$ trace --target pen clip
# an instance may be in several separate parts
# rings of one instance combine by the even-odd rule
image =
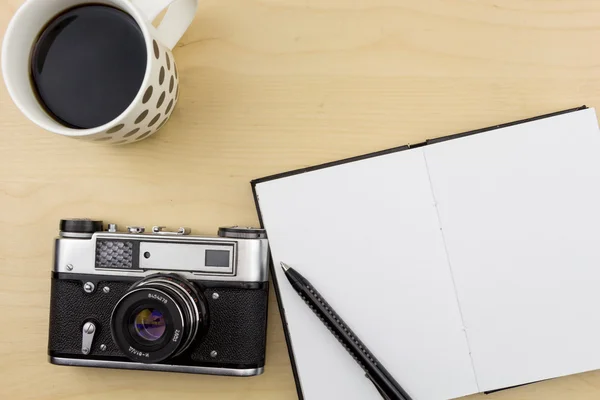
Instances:
[[[395,400],[390,398],[376,382],[370,375],[371,374],[367,373],[365,375],[374,385],[384,400]]]

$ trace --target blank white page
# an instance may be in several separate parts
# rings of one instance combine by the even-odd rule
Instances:
[[[600,368],[600,223],[600,134],[594,109],[588,109],[427,146],[424,151],[436,200],[480,390],[490,390]]]
[[[256,184],[256,191],[264,225],[268,233],[278,283],[302,391],[306,400],[338,399],[353,400],[381,399],[378,392],[351,357],[292,289],[279,266],[280,261],[286,262],[308,278],[410,395],[417,400],[442,400],[478,392],[433,200],[422,149],[418,148]]]

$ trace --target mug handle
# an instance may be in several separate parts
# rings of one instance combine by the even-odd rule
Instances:
[[[131,0],[131,2],[151,23],[162,11],[168,7],[168,10],[157,29],[158,33],[158,39],[171,50],[174,48],[191,24],[195,16],[198,4],[198,0]]]

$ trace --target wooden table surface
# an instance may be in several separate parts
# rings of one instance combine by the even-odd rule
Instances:
[[[175,50],[181,77],[181,100],[170,122],[154,137],[131,146],[113,147],[73,140],[42,131],[21,115],[1,84],[0,95],[0,302],[5,324],[0,329],[0,398],[5,399],[212,399],[295,399],[296,394],[275,298],[271,294],[266,373],[253,379],[50,366],[46,356],[50,275],[53,241],[61,217],[87,216],[126,225],[192,226],[196,232],[213,234],[220,225],[258,224],[249,181],[266,175],[444,135],[587,104],[593,106],[600,104],[600,1],[589,0],[203,0],[194,23]],[[593,372],[531,385],[469,400],[579,400],[600,398],[600,372]],[[22,0],[3,0],[0,6],[1,35]]]

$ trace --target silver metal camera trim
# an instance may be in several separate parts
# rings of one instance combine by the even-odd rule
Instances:
[[[264,367],[248,369],[219,368],[213,367],[185,366],[181,366],[162,364],[147,364],[132,362],[109,361],[103,360],[76,359],[60,357],[51,357],[49,359],[50,363],[57,365],[108,368],[118,369],[141,370],[190,373],[216,375],[245,377],[261,375],[264,371]]]
[[[58,273],[112,276],[117,277],[133,277],[141,279],[158,272],[175,273],[185,278],[194,280],[244,282],[267,282],[269,273],[268,263],[269,249],[267,239],[237,239],[197,236],[169,236],[165,235],[98,232],[87,238],[80,238],[58,237],[55,243],[55,252],[54,271]],[[225,244],[234,244],[236,248],[235,266],[235,275],[227,274],[200,273],[178,269],[127,270],[107,269],[95,268],[96,243],[98,239],[127,240],[148,242],[200,244],[220,243]]]

